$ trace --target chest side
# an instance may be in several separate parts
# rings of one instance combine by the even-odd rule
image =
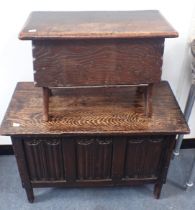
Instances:
[[[154,38],[152,39],[120,39],[74,40],[61,40],[33,41],[33,55],[34,59],[33,63],[34,67],[34,79],[37,86],[63,87],[69,86],[114,85],[127,85],[136,84],[151,83],[160,81],[161,75],[162,60],[164,45],[164,38]]]

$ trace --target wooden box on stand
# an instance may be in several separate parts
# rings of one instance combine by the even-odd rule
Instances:
[[[152,110],[152,85],[161,81],[161,71],[164,46],[164,39],[178,36],[177,32],[173,29],[160,13],[155,10],[147,11],[97,12],[93,11],[89,12],[32,12],[20,34],[19,38],[23,40],[32,40],[33,49],[34,81],[35,86],[42,87],[43,91],[44,107],[44,118],[47,122],[49,118],[49,96],[52,94],[51,89],[56,87],[101,86],[141,85],[145,87],[145,110],[143,110],[146,116],[151,116]]]

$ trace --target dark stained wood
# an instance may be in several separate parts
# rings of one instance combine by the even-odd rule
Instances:
[[[14,155],[13,149],[12,145],[0,145],[0,155]],[[184,141],[182,143],[181,149],[191,149],[195,148],[195,139],[191,138],[189,139],[184,139]]]
[[[51,121],[47,122],[43,122],[42,103],[42,93],[41,88],[34,87],[33,83],[18,83],[8,109],[1,126],[0,131],[1,135],[22,135],[26,136],[31,135],[67,135],[72,134],[76,135],[95,134],[113,135],[158,134],[166,134],[189,133],[189,129],[186,123],[182,113],[170,88],[167,82],[162,82],[153,86],[153,113],[151,118],[146,117],[144,114],[144,96],[142,92],[136,91],[137,87],[103,88],[95,88],[91,89],[87,88],[67,89],[53,89],[52,97],[50,97],[50,114]]]
[[[159,82],[161,78],[162,59],[164,46],[164,39],[160,38],[154,39],[118,39],[110,40],[106,39],[96,40],[59,40],[33,41],[34,72],[34,79],[36,83],[36,86],[43,87],[57,87],[80,86],[118,85],[135,85]]]
[[[34,197],[32,185],[31,184],[28,170],[27,165],[28,164],[26,160],[23,147],[23,143],[21,138],[13,137],[12,136],[12,141],[14,152],[16,159],[19,171],[22,184],[25,190],[27,195],[28,201],[32,203],[34,201]]]
[[[155,136],[154,138],[150,137],[142,137],[129,138],[131,139],[127,141],[127,151],[125,165],[125,173],[124,177],[131,178],[139,178],[158,177],[159,175],[159,169],[161,158],[163,151],[164,146],[162,145],[166,143],[166,142],[165,140],[164,142],[162,137]]]
[[[159,199],[162,186],[165,182],[176,135],[180,133],[188,133],[189,129],[181,111],[167,82],[160,82],[163,51],[164,47],[164,37],[177,37],[177,33],[157,11],[136,11],[132,12],[33,12],[20,35],[21,39],[33,39],[34,84],[42,88],[34,87],[33,83],[18,83],[0,130],[2,135],[11,135],[14,149],[23,186],[31,203],[34,199],[32,187],[71,186],[126,186],[150,183],[155,183],[154,194]],[[133,87],[128,85],[141,85],[141,87]],[[42,112],[42,104],[44,108]]]
[[[43,106],[44,120],[47,121],[49,120],[49,115],[48,117],[49,109],[49,97],[51,94],[49,93],[51,93],[48,87],[44,87],[42,88],[43,94]]]
[[[161,192],[163,184],[161,181],[161,183],[157,182],[154,187],[154,195],[156,199],[159,199],[160,197]]]
[[[31,180],[59,180],[64,179],[64,175],[62,157],[62,144],[60,139],[53,139],[45,140],[37,138],[27,138],[25,142],[24,143],[26,158],[28,163],[29,171]]]
[[[0,145],[0,155],[14,155],[14,153],[12,145],[8,144],[10,145]],[[189,139],[184,139],[184,141],[182,143],[181,149],[194,149],[195,147],[195,139],[193,138]]]
[[[69,137],[65,139],[62,139],[62,143],[63,147],[62,149],[63,157],[64,168],[65,178],[68,183],[70,182],[74,182],[76,179],[76,154],[75,143],[75,139],[73,139],[70,137]]]
[[[150,178],[138,179],[132,178],[134,179],[122,180],[119,182],[113,182],[113,180],[105,179],[107,180],[100,179],[102,180],[78,180],[77,182],[69,183],[71,182],[59,181],[32,181],[31,183],[34,188],[53,187],[100,187],[105,186],[103,187],[114,186],[131,186],[147,184],[154,183],[156,182],[156,178]]]
[[[105,137],[102,140],[101,138],[95,139],[96,138],[89,139],[91,138],[82,139],[78,140],[76,144],[77,144],[76,148],[77,154],[77,179],[80,180],[88,180],[105,179],[109,179],[110,177],[112,157],[112,140],[108,138],[107,140]]]
[[[112,178],[114,182],[115,183],[119,182],[122,178],[124,175],[124,165],[125,159],[126,143],[126,139],[121,137],[119,142],[116,138],[114,141],[113,145],[113,149],[112,166]]]
[[[168,145],[164,146],[169,149],[166,152],[166,154],[164,154],[164,158],[163,162],[164,162],[163,168],[161,172],[161,178],[164,184],[166,182],[166,178],[167,176],[168,170],[172,155],[172,152],[175,146],[176,141],[175,136],[171,136],[167,138],[170,140],[165,143]]]
[[[135,85],[158,83],[161,79],[161,71],[164,46],[164,38],[177,37],[177,33],[156,9],[146,11],[109,11],[99,12],[95,11],[87,12],[32,12],[19,37],[21,39],[32,40],[33,46],[34,81],[36,86],[43,87],[44,111],[44,120],[49,121],[49,93],[47,88],[60,87],[86,86]],[[146,114],[149,118],[152,113],[151,91],[150,84],[146,96]]]
[[[47,160],[47,174],[48,174],[50,179],[53,180],[64,180],[64,170],[63,166],[62,151],[62,144],[61,139],[57,138],[55,138],[51,140],[47,140],[45,143],[45,156],[47,157],[46,162]]]
[[[28,40],[35,39],[70,39],[93,38],[130,38],[161,37],[176,37],[179,35],[157,10],[147,10],[145,11],[102,11],[68,12],[32,12],[29,17],[26,23],[19,36],[20,39]]]
[[[18,83],[11,102],[2,124],[1,132],[6,131],[5,135],[11,135],[14,149],[23,187],[25,188],[29,202],[33,202],[34,197],[33,190],[34,187],[80,187],[88,186],[92,187],[101,186],[127,186],[154,183],[154,194],[156,198],[160,197],[161,190],[163,185],[166,181],[167,173],[175,141],[175,137],[177,133],[189,132],[188,127],[169,86],[167,82],[163,82],[154,85],[153,100],[153,115],[149,118],[143,114],[144,104],[144,93],[143,88],[132,87],[110,88],[92,88],[54,89],[52,92],[50,109],[52,121],[46,122],[42,120],[41,103],[40,97],[43,89],[34,87],[33,83]],[[132,98],[127,97],[131,92]],[[148,127],[143,127],[145,122]]]
[[[153,88],[153,84],[151,83],[146,87],[145,98],[145,104],[146,102],[145,108],[146,116],[151,117],[153,112],[152,111],[153,107],[152,109],[152,98]]]
[[[146,105],[145,112],[148,117],[150,117],[152,113],[152,83],[161,81],[161,71],[164,46],[164,39],[160,38],[148,39],[118,39],[110,40],[106,39],[92,40],[48,40],[44,41],[40,40],[33,41],[33,49],[34,79],[36,86],[43,87],[43,96],[44,120],[49,121],[48,111],[49,112],[49,87],[63,87],[86,86],[99,86],[122,85],[132,85],[149,84],[146,89]]]
[[[121,136],[117,137],[113,136],[87,136],[80,138],[76,136],[67,137],[63,137],[63,141],[59,135],[59,137],[43,137],[41,135],[31,138],[27,137],[23,138],[15,137],[12,140],[16,150],[16,155],[19,152],[20,159],[16,156],[20,173],[24,187],[26,190],[29,201],[32,202],[34,197],[32,187],[60,187],[65,186],[69,187],[73,186],[82,187],[87,186],[91,187],[102,186],[126,186],[150,183],[155,183],[154,192],[155,197],[159,198],[162,187],[166,180],[167,172],[175,140],[175,136],[162,135],[135,136]]]
[[[39,155],[41,154],[40,150],[37,155],[37,153],[38,147],[39,149],[40,141],[35,141],[29,144],[27,139],[27,141],[24,144],[26,153],[26,157],[28,161],[29,168],[29,172],[31,180],[33,180],[40,179],[41,175],[41,171],[40,173],[41,169],[42,171],[41,164],[39,159]]]
[[[164,138],[170,140],[166,142],[163,149],[163,156],[160,161],[162,165],[159,168],[159,174],[158,179],[154,187],[154,195],[156,199],[159,199],[160,197],[161,192],[163,184],[166,183],[166,180],[169,166],[173,150],[174,149],[176,140],[175,141],[175,136],[169,136]]]

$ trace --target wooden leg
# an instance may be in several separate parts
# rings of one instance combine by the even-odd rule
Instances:
[[[44,120],[47,121],[49,120],[49,114],[48,116],[49,110],[49,97],[51,93],[51,90],[49,88],[45,87],[43,87],[43,106],[44,116]]]
[[[32,188],[28,188],[26,187],[25,189],[27,197],[29,202],[32,203],[34,202],[34,197],[33,188],[31,187]]]
[[[155,184],[154,189],[154,195],[156,199],[159,199],[160,197],[161,192],[163,184],[164,183],[159,183],[159,182]]]
[[[139,94],[143,94],[145,91],[145,86],[137,86],[136,93]]]
[[[12,137],[12,141],[14,152],[16,159],[20,176],[22,184],[26,192],[28,200],[32,203],[34,200],[33,188],[32,188],[28,172],[27,164],[26,163],[25,156],[23,148],[22,139],[18,137]]]
[[[152,115],[152,96],[153,88],[153,84],[149,84],[145,89],[146,89],[145,94],[145,114],[147,117],[151,117]]]
[[[163,163],[160,173],[161,174],[154,187],[154,196],[157,198],[155,199],[159,199],[160,197],[161,192],[163,184],[167,183],[166,182],[167,175],[170,162],[172,153],[175,143],[175,136],[169,136],[166,138],[168,138],[166,142],[166,146],[167,150],[164,151],[163,156],[165,157],[162,157]]]
[[[48,88],[49,94],[49,96],[52,96],[52,92],[51,89]]]

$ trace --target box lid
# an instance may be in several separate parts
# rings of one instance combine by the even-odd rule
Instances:
[[[41,88],[35,87],[33,83],[29,82],[18,83],[5,116],[0,129],[0,135],[25,135],[23,136],[32,135],[95,135],[151,135],[189,133],[189,129],[187,124],[175,98],[167,82],[162,82],[154,85],[153,101],[153,110],[152,117],[146,117],[144,113],[144,97],[142,92],[138,91],[137,87],[130,87],[88,88],[65,88],[52,89],[52,95],[50,98],[49,111],[50,121],[46,122],[43,121],[43,109],[42,92]]]
[[[20,33],[19,38],[23,40],[46,39],[72,39],[95,38],[136,38],[159,37],[177,37],[178,33],[174,29],[157,10],[146,10],[144,11],[100,11],[60,12],[42,11],[32,12],[29,17],[24,27]]]

